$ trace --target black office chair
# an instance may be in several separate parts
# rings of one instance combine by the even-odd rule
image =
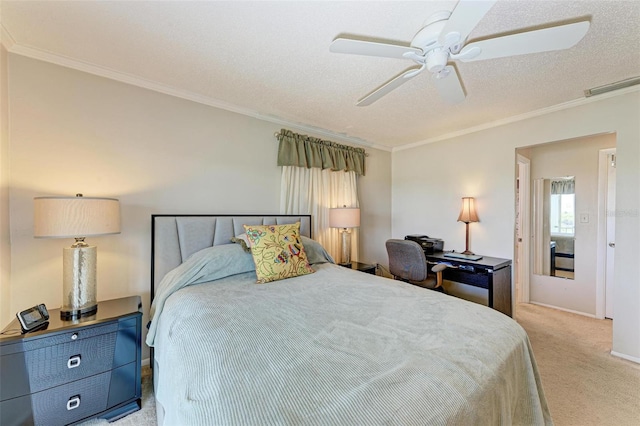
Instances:
[[[408,240],[391,239],[386,241],[386,247],[389,259],[389,266],[390,272],[394,277],[394,279],[401,280],[419,286],[439,291],[444,292],[442,285],[442,271],[448,267],[444,264],[437,264],[430,270],[435,274],[430,274],[428,268],[424,252],[421,246],[414,241]]]

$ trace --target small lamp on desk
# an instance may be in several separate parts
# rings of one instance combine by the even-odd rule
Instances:
[[[73,319],[94,314],[97,310],[96,277],[97,248],[84,242],[85,237],[120,233],[120,221],[119,204],[118,199],[85,197],[78,193],[75,197],[38,197],[34,199],[34,237],[39,238],[75,238],[73,246],[63,249],[63,299],[60,315],[62,319]]]
[[[351,260],[351,232],[348,228],[355,228],[360,226],[360,208],[348,208],[345,206],[342,208],[332,208],[329,212],[329,226],[335,228],[341,228],[341,259],[340,264],[350,264]]]
[[[462,207],[457,221],[466,223],[466,240],[465,251],[461,254],[470,255],[475,254],[469,250],[469,223],[474,222],[479,222],[475,207],[475,201],[473,197],[462,197]]]

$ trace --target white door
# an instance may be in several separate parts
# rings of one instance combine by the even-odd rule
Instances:
[[[616,169],[615,164],[616,158],[615,153],[607,155],[607,184],[606,207],[607,216],[606,221],[606,239],[607,243],[606,252],[605,279],[605,317],[613,320],[614,280],[614,262],[615,240],[615,221]]]
[[[519,303],[529,303],[529,279],[530,247],[530,216],[529,212],[530,206],[530,160],[519,154],[517,155],[518,175],[516,185],[516,217],[515,248],[516,254],[515,258],[516,262],[515,267],[515,301]]]

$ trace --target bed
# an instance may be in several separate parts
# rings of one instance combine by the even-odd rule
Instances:
[[[154,387],[159,425],[388,425],[548,425],[552,422],[526,331],[508,316],[487,307],[391,279],[339,267],[316,241],[311,239],[311,216],[207,215],[153,215],[152,220],[152,310],[147,342],[153,349]],[[230,240],[245,233],[244,225],[281,225],[300,222],[300,238],[313,273],[257,285],[252,255]]]

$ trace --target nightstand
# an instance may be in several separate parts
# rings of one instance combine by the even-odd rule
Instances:
[[[376,265],[367,264],[354,261],[351,262],[347,264],[341,264],[339,265],[345,267],[349,268],[374,275],[376,274]]]
[[[113,421],[140,409],[141,405],[141,334],[142,308],[140,296],[98,302],[98,311],[93,315],[74,320],[61,320],[59,309],[51,309],[48,328],[25,334],[20,334],[20,326],[16,318],[0,334],[0,424],[9,426],[29,424],[42,425],[65,425],[97,417]]]

